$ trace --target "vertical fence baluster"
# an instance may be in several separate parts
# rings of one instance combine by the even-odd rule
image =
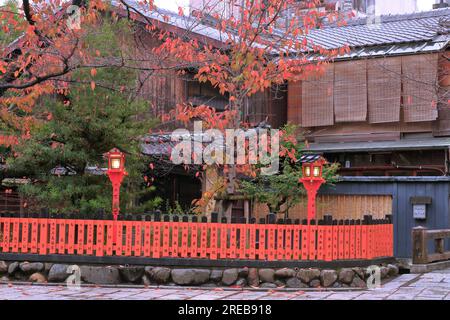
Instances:
[[[190,256],[191,257],[197,258],[198,246],[198,229],[197,218],[198,217],[194,216],[191,221],[193,221],[190,223],[191,237]]]
[[[345,231],[344,220],[339,220],[337,228],[338,230],[338,242],[337,240],[338,248],[338,258],[339,260],[343,260],[345,255]]]
[[[238,257],[241,259],[245,259],[246,257],[246,244],[247,234],[246,222],[247,222],[245,217],[243,217],[238,225],[239,231],[239,246]]]
[[[138,257],[142,255],[142,228],[143,222],[140,216],[138,216],[136,222],[133,222],[134,226],[135,232],[133,255]]]
[[[97,228],[96,229],[96,238],[95,251],[95,255],[100,257],[105,255],[104,254],[104,236],[105,224],[104,220],[97,220],[96,223]],[[69,242],[70,244],[70,239]]]
[[[266,240],[267,244],[268,258],[269,261],[275,260],[276,256],[275,245],[275,233],[276,227],[275,222],[276,224],[275,218],[275,214],[269,214],[267,217],[268,223],[266,227],[268,231],[268,237]]]
[[[249,244],[249,251],[248,249],[249,255],[249,259],[250,259],[254,260],[256,256],[256,245],[257,247],[256,238],[256,220],[255,218],[251,218],[249,226],[249,233],[250,233],[249,237],[249,241],[248,246]]]
[[[387,219],[388,227],[387,225],[388,230],[389,244],[388,249],[387,256],[394,256],[394,238],[393,219],[392,215],[387,215]]]
[[[374,246],[373,257],[375,258],[378,256],[379,244],[380,243],[378,235],[378,220],[376,219],[374,219],[373,228],[373,236],[372,240],[374,241]]]
[[[66,221],[60,218],[59,218],[56,225],[58,228],[58,237],[57,250],[59,254],[64,254],[65,252],[64,243],[65,245],[65,223]]]
[[[179,218],[178,216],[174,216],[173,218],[172,227],[172,232],[171,251],[171,257],[178,257],[179,239],[179,221],[178,223]]]
[[[110,219],[106,221],[105,220],[106,240],[106,255],[111,256],[112,256],[115,250],[114,235],[113,236],[114,231],[114,227],[115,221],[113,221]]]
[[[368,216],[368,220],[367,221],[368,225],[367,232],[368,230],[367,243],[367,258],[370,259],[374,258],[374,251],[373,249],[375,244],[373,243],[374,237],[373,223],[372,216]]]
[[[381,228],[380,220],[378,219],[376,219],[376,234],[375,239],[380,239],[384,236],[380,235],[380,226]],[[377,241],[376,245],[376,249],[377,248],[375,257],[379,257],[380,255],[380,250],[382,246],[383,242],[381,241]]]
[[[350,224],[350,220],[346,219],[344,222],[345,237],[344,244],[344,259],[349,259],[350,257],[350,231],[351,229]]]
[[[3,252],[10,252],[10,228],[11,218],[7,217],[3,219],[3,244],[2,248]]]
[[[260,222],[257,227],[258,233],[258,240],[259,244],[258,253],[258,259],[261,260],[265,260],[267,256],[266,255],[266,249],[265,251],[266,245],[266,227],[264,219],[261,219]]]
[[[22,221],[22,229],[21,248],[21,252],[24,253],[28,253],[30,240],[29,239],[29,229],[30,219],[28,218],[23,218]]]
[[[327,261],[332,261],[333,243],[332,221],[332,216],[324,216],[324,227],[323,225],[324,231],[324,260]]]
[[[66,224],[68,225],[68,237],[67,248],[68,254],[74,254],[75,246],[75,227],[76,221],[74,220],[72,215],[70,215],[68,220],[66,220]]]
[[[290,219],[286,219],[285,232],[285,260],[292,260],[292,229],[293,231],[292,224],[292,220]]]
[[[80,219],[78,219],[77,221],[76,219],[78,229],[77,240],[77,254],[79,255],[83,255],[84,253],[84,249],[85,229],[85,224],[84,220]]]
[[[236,226],[236,222],[233,218],[230,225],[229,224],[230,232],[230,243],[229,258],[233,258],[232,259],[236,258],[236,248],[237,244],[236,233],[237,229]]]
[[[91,255],[93,254],[93,250],[94,232],[94,221],[90,219],[86,221],[87,229],[87,238],[86,236],[87,241],[86,250],[86,254]]]
[[[317,229],[317,255],[316,259],[319,260],[324,260],[324,221],[319,219],[318,224],[316,227]]]
[[[57,235],[57,221],[54,216],[54,214],[51,214],[49,221],[49,225],[50,230],[49,241],[50,242],[49,247],[49,254],[54,254],[56,253]]]
[[[47,254],[48,240],[47,235],[48,237],[48,225],[47,212],[45,209],[43,213],[42,211],[42,216],[44,216],[39,219],[39,233],[39,255],[43,255]]]
[[[283,219],[279,219],[277,224],[276,227],[276,238],[277,236],[276,243],[276,247],[275,256],[277,260],[283,260],[285,251],[284,238],[284,230],[285,228]]]
[[[338,260],[339,258],[339,230],[338,221],[336,220],[332,220],[332,260]]]
[[[157,220],[155,220],[153,224],[153,241],[152,246],[153,250],[152,250],[154,259],[155,258],[159,258],[161,255],[161,221]]]
[[[207,217],[203,216],[201,219],[200,229],[201,233],[200,242],[200,257],[202,258],[206,258],[207,256],[208,247],[207,238],[208,226],[207,221]]]
[[[218,224],[217,226],[218,218],[217,213],[212,212],[214,213],[211,213],[211,223],[208,223],[208,228],[210,231],[210,250],[209,254],[210,259],[215,260],[217,259],[218,252],[217,251],[217,242]]]
[[[293,246],[292,255],[293,255],[292,259],[295,260],[300,260],[301,258],[301,229],[300,220],[296,219],[292,228],[293,232]]]
[[[17,254],[19,247],[19,242],[20,218],[13,218],[12,221],[12,241],[11,246],[12,252],[16,252]]]
[[[310,222],[308,235],[309,241],[309,248],[308,246],[309,254],[309,260],[316,260],[317,252],[317,240],[316,242],[317,237],[317,233],[318,229],[316,224],[316,220],[311,220]]]
[[[163,220],[162,228],[163,232],[163,236],[162,241],[163,241],[162,246],[162,257],[167,257],[169,256],[170,236],[170,227],[171,223],[169,221],[170,217],[168,215],[164,215]]]
[[[387,235],[386,231],[387,231],[385,227],[386,227],[386,223],[384,219],[380,219],[380,237],[384,238],[383,239],[383,243],[381,245],[379,256],[381,257],[385,256],[386,249],[387,245]]]
[[[128,256],[132,256],[132,252],[133,246],[132,247],[133,234],[134,234],[133,230],[135,231],[133,227],[134,227],[134,222],[130,220],[133,218],[130,215],[125,223],[126,225],[126,234],[125,238],[126,240],[125,255]]]
[[[5,220],[6,220],[2,215],[2,213],[0,213],[0,251],[3,251],[4,237],[4,228]]]
[[[301,230],[301,241],[302,251],[301,260],[308,260],[309,258],[309,252],[308,250],[309,246],[308,227],[308,223],[306,219],[302,221]]]
[[[349,221],[349,227],[348,225],[349,231],[349,254],[348,258],[350,259],[354,259],[355,257],[355,248],[356,236],[356,232],[355,219],[354,221],[353,219]]]
[[[150,221],[150,217],[148,216],[145,217],[144,230],[144,239],[143,246],[144,256],[146,257],[150,257],[151,255],[152,250],[151,249],[151,234],[152,225],[155,223]]]
[[[361,258],[363,259],[367,259],[368,257],[368,217],[366,214],[363,218],[362,224],[361,227]]]
[[[124,224],[123,217],[124,219],[123,215],[120,219],[120,221],[116,221],[117,227],[117,233],[115,247],[115,254],[119,256],[122,256],[123,254],[123,233],[125,222]]]
[[[30,219],[31,223],[31,253],[37,253],[38,235],[38,220],[36,217],[32,217],[34,218]]]
[[[189,235],[188,220],[188,216],[184,215],[182,218],[183,223],[181,225],[182,230],[181,247],[181,257],[185,258],[188,257],[188,252],[189,238],[188,240]]]
[[[220,258],[224,259],[228,257],[228,240],[227,231],[228,233],[227,226],[227,220],[224,216],[221,220],[220,229]]]
[[[361,230],[362,232],[361,223],[361,219],[360,221],[359,219],[355,221],[355,258],[358,259],[362,259],[362,252],[361,254],[362,245],[361,238],[362,240],[362,235]]]

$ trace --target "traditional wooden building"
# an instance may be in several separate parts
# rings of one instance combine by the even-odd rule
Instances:
[[[151,108],[150,112],[154,114],[167,113],[180,103],[190,103],[195,106],[205,104],[221,111],[229,104],[228,96],[220,94],[219,89],[212,86],[209,82],[201,83],[194,79],[195,67],[186,66],[183,75],[179,73],[180,69],[169,68],[171,70],[145,71],[140,72],[138,81],[140,89],[141,97],[150,102]],[[135,59],[139,59],[143,68],[156,65],[161,58],[153,54],[152,50],[162,44],[158,32],[149,32],[148,29],[155,28],[179,36],[192,38],[202,43],[216,47],[224,46],[223,40],[215,28],[210,26],[210,22],[206,21],[199,23],[198,19],[188,15],[182,17],[177,13],[168,10],[158,9],[159,10],[146,13],[146,19],[137,17],[137,26],[133,39],[124,39],[124,50]],[[251,124],[257,124],[266,120],[272,127],[278,127],[286,123],[287,115],[286,105],[287,101],[287,90],[283,87],[265,90],[248,98],[242,111],[242,120]],[[117,4],[116,10],[126,16],[127,12],[120,3],[112,2]],[[139,6],[133,1],[126,1],[131,5]]]
[[[332,26],[312,31],[309,36],[315,43],[329,49],[348,45],[351,49],[350,53],[337,59],[326,67],[323,76],[288,84],[288,121],[298,124],[302,127],[309,142],[309,150],[323,153],[329,161],[341,163],[341,175],[378,176],[438,176],[447,175],[449,171],[450,123],[450,114],[448,89],[450,83],[448,54],[450,8],[409,15],[381,16],[378,24],[371,24],[365,19],[351,21],[344,27]]]
[[[341,163],[340,182],[333,186],[326,186],[321,189],[318,201],[318,217],[325,214],[352,219],[368,213],[376,217],[392,213],[395,231],[395,254],[397,258],[411,258],[411,229],[417,225],[433,229],[450,227],[450,187],[449,169],[450,141],[449,71],[450,9],[446,8],[421,13],[378,17],[375,21],[364,19],[351,21],[345,26],[331,26],[311,32],[309,36],[316,43],[330,49],[348,45],[351,53],[337,59],[325,68],[323,75],[300,82],[288,84],[288,121],[301,125],[308,142],[307,150],[322,153],[329,161]],[[300,204],[290,213],[292,218],[305,217],[306,205]]]

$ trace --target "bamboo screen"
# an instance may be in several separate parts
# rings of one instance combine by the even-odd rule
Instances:
[[[324,67],[325,69],[322,77],[315,79],[309,79],[302,82],[302,98],[301,118],[303,127],[328,126],[334,124],[333,109],[333,82],[334,68],[333,63]]]
[[[392,58],[376,59],[371,59],[367,61],[368,102],[369,123],[377,123],[400,122],[401,84],[401,58],[397,57]]]
[[[367,67],[365,59],[358,61],[348,61],[335,63],[334,103],[335,121],[338,122],[355,122],[366,121],[367,117]]]
[[[317,197],[316,210],[316,215],[317,219],[322,219],[324,215],[332,215],[334,219],[363,219],[363,215],[371,215],[375,219],[379,219],[383,218],[387,215],[392,214],[392,196],[388,195],[320,195]],[[289,219],[307,219],[307,201],[305,197],[299,204],[289,210]],[[254,204],[253,215],[257,219],[265,217],[269,213],[268,206],[264,204],[259,203]]]
[[[403,98],[403,108],[404,122],[432,121],[436,119],[438,114],[437,109],[437,97],[436,90],[438,54],[427,54],[425,55],[415,55],[402,57]]]

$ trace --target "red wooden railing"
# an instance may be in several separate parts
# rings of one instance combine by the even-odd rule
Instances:
[[[157,258],[167,257],[176,258],[273,260],[320,260],[327,261],[351,259],[368,259],[393,256],[393,226],[388,219],[365,222],[357,221],[320,221],[316,224],[260,224],[160,221],[125,221],[37,218],[0,217],[0,253],[23,253],[45,255],[51,254],[105,256],[127,256]],[[114,223],[117,225],[117,243],[113,242]]]

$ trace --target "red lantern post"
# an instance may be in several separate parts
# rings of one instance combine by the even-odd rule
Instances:
[[[124,177],[128,174],[125,170],[124,166],[125,162],[125,156],[118,148],[114,148],[105,154],[108,158],[108,167],[107,174],[112,184],[113,191],[112,198],[112,212],[114,220],[117,220],[120,210],[120,187]]]
[[[323,157],[316,155],[304,155],[300,161],[302,162],[303,177],[298,182],[302,182],[307,192],[308,202],[308,206],[307,215],[308,225],[310,220],[315,219],[316,211],[316,196],[318,191],[320,187],[325,181],[322,176],[323,165],[327,162]]]

